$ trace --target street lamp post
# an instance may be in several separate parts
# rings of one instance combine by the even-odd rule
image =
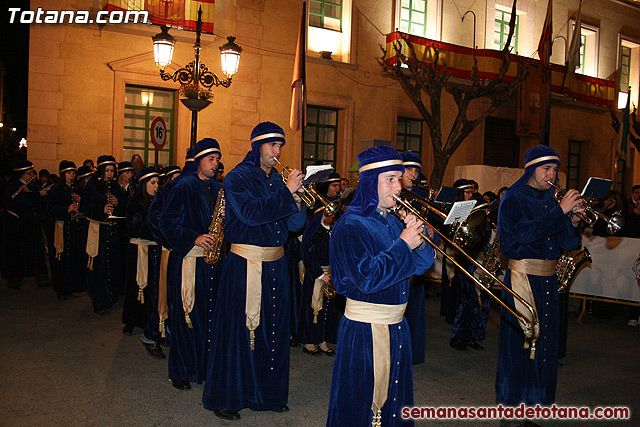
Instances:
[[[161,25],[161,32],[153,37],[155,61],[160,70],[160,77],[165,81],[170,80],[178,82],[182,85],[191,83],[203,88],[210,89],[214,86],[230,87],[232,81],[232,77],[238,70],[240,55],[242,48],[235,43],[235,37],[227,37],[228,41],[224,45],[220,46],[222,71],[225,75],[226,79],[221,79],[215,74],[209,71],[207,67],[200,61],[200,54],[201,46],[200,41],[202,22],[202,8],[198,12],[198,19],[196,23],[196,41],[194,45],[195,55],[195,60],[171,74],[165,72],[165,69],[171,62],[176,39],[168,33],[168,27]],[[192,112],[190,147],[194,146],[197,139],[197,113],[208,106],[209,102],[204,100],[195,100],[201,102],[184,102],[194,100],[181,100]]]

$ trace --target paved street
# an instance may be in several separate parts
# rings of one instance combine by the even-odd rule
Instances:
[[[68,301],[58,301],[51,288],[38,288],[31,278],[16,292],[0,281],[0,376],[2,383],[0,394],[0,425],[5,426],[131,426],[135,425],[172,426],[178,425],[199,426],[224,425],[247,426],[318,426],[325,425],[333,359],[326,356],[316,358],[302,353],[300,348],[292,348],[289,404],[291,411],[281,414],[242,410],[240,422],[223,422],[201,406],[202,385],[195,385],[191,391],[178,391],[168,383],[166,360],[151,359],[139,341],[139,328],[131,338],[121,334],[121,301],[105,316],[95,315],[86,293]],[[628,406],[638,414],[629,422],[565,422],[560,425],[640,425],[640,328],[626,327],[624,306],[611,319],[598,319],[587,315],[581,325],[572,316],[569,327],[569,351],[559,371],[557,401],[558,405],[597,406],[607,405]],[[494,309],[491,314],[484,351],[457,352],[448,346],[450,328],[439,316],[439,298],[427,298],[427,362],[414,367],[415,402],[417,406],[493,405],[494,401],[494,384],[498,336],[498,312]],[[420,421],[418,425],[460,425],[460,421]],[[481,423],[474,421],[463,425],[498,425],[497,421]],[[559,422],[539,421],[540,426],[555,426]]]

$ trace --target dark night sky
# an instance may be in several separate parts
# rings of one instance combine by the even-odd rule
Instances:
[[[5,126],[18,127],[17,133],[22,137],[26,137],[28,71],[29,28],[28,24],[9,23],[8,7],[18,7],[23,10],[28,9],[30,1],[26,0],[3,0],[0,9],[0,58],[4,66],[6,74],[5,79],[5,105],[11,116],[12,123],[5,123]]]

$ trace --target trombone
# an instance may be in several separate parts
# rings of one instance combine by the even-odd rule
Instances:
[[[577,213],[575,214],[589,226],[591,226],[600,218],[606,222],[607,226],[606,228],[609,235],[612,235],[620,231],[624,225],[625,221],[624,217],[618,214],[614,214],[610,217],[595,209],[589,205],[582,196],[580,206],[584,209],[584,213]],[[554,196],[558,202],[561,202],[568,191],[550,181],[546,182],[555,189]]]
[[[473,247],[483,239],[488,218],[487,213],[482,209],[476,207],[464,222],[453,225],[452,230],[453,240],[461,246],[467,248]],[[411,199],[415,201],[428,211],[432,212],[443,221],[447,218],[447,213],[434,206],[427,200],[404,188],[401,191],[401,196],[407,199]]]
[[[502,282],[492,273],[479,263],[472,257],[462,250],[460,246],[448,238],[441,232],[434,227],[411,205],[397,196],[393,196],[398,205],[414,215],[422,223],[431,227],[448,243],[455,249],[480,269],[482,274],[494,281],[521,303],[529,313],[531,317],[530,321],[523,315],[517,312],[516,309],[512,308],[491,292],[487,286],[464,268],[450,255],[433,242],[425,233],[420,233],[422,238],[456,266],[459,270],[465,274],[478,286],[515,317],[517,318],[523,329],[525,337],[525,348],[529,348],[529,341],[531,344],[530,360],[535,358],[536,341],[539,333],[539,324],[537,314],[531,304]],[[402,220],[401,216],[397,213],[397,208],[391,212]]]
[[[329,202],[312,187],[309,185],[302,185],[301,188],[304,193],[299,194],[302,200],[310,210],[314,208],[316,200],[320,201],[325,207],[325,216],[334,216],[340,209],[341,204],[339,200]],[[290,167],[288,167],[281,163],[277,157],[272,157],[282,169],[282,177],[285,184],[287,183],[288,177],[292,170]]]

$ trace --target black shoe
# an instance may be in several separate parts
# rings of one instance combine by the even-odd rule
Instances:
[[[241,418],[239,413],[237,412],[230,411],[223,408],[218,409],[212,411],[218,417],[225,420],[236,420]]]
[[[322,348],[318,348],[318,352],[319,351],[324,354],[328,356],[334,357],[335,355],[335,351],[332,349],[328,348],[327,350],[323,350]]]
[[[468,350],[466,345],[463,341],[456,339],[451,339],[449,343],[451,347],[457,350],[462,351],[466,351]]]
[[[313,356],[321,356],[320,350],[319,352],[318,349],[316,349],[310,350],[303,346],[302,350],[303,350],[304,353],[309,354]]]
[[[465,343],[468,347],[469,347],[476,350],[485,350],[485,348],[480,344],[476,341],[469,341]]]
[[[289,410],[289,409],[288,405],[284,404],[278,409],[273,411],[274,412],[280,413],[284,412],[288,412]]]
[[[179,379],[170,379],[172,386],[180,390],[190,390],[191,386],[189,382]]]
[[[161,347],[158,343],[151,344],[147,343],[143,343],[148,353],[155,358],[160,359],[165,359],[166,357]]]
[[[296,347],[296,348],[301,346],[302,345],[298,342],[292,337],[290,337],[290,346],[292,347]]]
[[[94,313],[101,315],[103,315],[107,314],[107,308],[101,305],[94,305]]]
[[[124,335],[128,336],[132,336],[132,333],[134,329],[134,326],[132,325],[126,324],[123,329],[122,332]]]

